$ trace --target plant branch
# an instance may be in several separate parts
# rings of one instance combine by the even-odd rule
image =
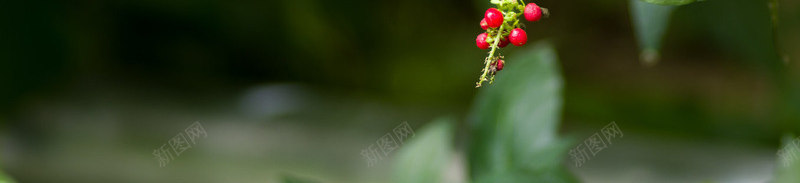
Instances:
[[[489,74],[489,69],[493,60],[494,56],[495,53],[498,48],[498,45],[500,41],[500,39],[503,33],[503,28],[505,27],[505,23],[498,28],[494,41],[491,46],[492,48],[490,52],[488,57],[485,60],[485,66],[483,70],[483,72],[478,81],[476,87],[477,88],[482,86],[482,82],[487,81],[488,81],[487,76],[488,72]],[[491,80],[490,83],[491,85]]]

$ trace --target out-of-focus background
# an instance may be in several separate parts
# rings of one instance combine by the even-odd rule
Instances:
[[[1,173],[19,182],[291,182],[295,177],[316,182],[390,182],[391,154],[370,167],[360,152],[405,121],[416,133],[438,116],[454,117],[456,157],[463,157],[469,143],[466,120],[480,90],[474,88],[486,51],[475,48],[474,37],[483,31],[477,26],[489,4],[487,0],[460,1],[274,0],[269,1],[155,0],[112,1],[0,1],[0,155]],[[672,15],[662,43],[659,63],[649,67],[641,64],[628,1],[565,1],[543,0],[535,3],[548,8],[552,16],[535,23],[526,23],[530,46],[542,39],[554,44],[563,81],[560,134],[580,142],[614,120],[625,135],[582,166],[569,169],[582,182],[767,182],[774,176],[781,137],[800,135],[800,1],[778,0],[778,24],[774,28],[766,0],[708,0],[678,7]],[[153,152],[197,121],[208,134],[162,167]],[[507,55],[523,52],[524,48],[508,47]],[[507,67],[514,67],[514,57],[509,56]],[[455,178],[466,173],[455,170]]]

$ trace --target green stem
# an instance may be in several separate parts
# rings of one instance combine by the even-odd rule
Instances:
[[[500,39],[503,33],[503,29],[506,25],[501,25],[498,29],[497,34],[492,45],[491,44],[492,48],[490,52],[488,57],[485,60],[485,66],[483,70],[483,72],[479,79],[477,83],[476,88],[481,87],[482,82],[487,81],[488,81],[487,77],[486,77],[489,71],[496,49],[498,49],[498,45],[500,41]]]

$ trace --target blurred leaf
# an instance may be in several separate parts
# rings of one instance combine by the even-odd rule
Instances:
[[[783,138],[783,142],[780,150],[778,154],[778,161],[776,164],[777,167],[775,173],[775,177],[772,183],[795,183],[800,182],[800,159],[796,158],[783,159],[786,158],[781,155],[784,154],[787,156],[793,156],[789,154],[794,154],[795,157],[800,156],[800,152],[797,151],[800,150],[800,147],[796,146],[798,144],[792,144],[800,141],[800,138],[794,139],[787,135]]]
[[[283,175],[282,182],[285,183],[317,183],[317,181],[311,181],[309,180],[304,178],[300,178],[295,176],[289,175]]]
[[[10,177],[4,173],[5,172],[0,171],[0,183],[16,183],[16,181],[15,181]]]
[[[682,5],[692,3],[692,2],[696,2],[696,0],[641,0],[641,1],[654,4],[663,5]]]
[[[669,21],[670,16],[676,6],[667,6],[647,3],[639,0],[630,0],[631,9],[630,9],[636,35],[640,50],[640,60],[646,65],[650,66],[656,64],[659,58],[659,52],[662,40]],[[656,0],[647,0],[651,2]]]
[[[524,171],[497,172],[489,175],[480,177],[478,180],[474,181],[476,183],[509,183],[532,182],[561,183],[577,182],[566,168],[562,168],[545,171],[536,172]]]
[[[528,182],[536,180],[549,180],[547,182],[570,182],[575,181],[569,173],[564,170],[562,161],[570,144],[557,140],[556,135],[560,119],[562,79],[559,70],[555,51],[550,43],[544,42],[533,45],[527,46],[522,55],[512,55],[508,56],[506,69],[499,73],[494,84],[480,92],[473,107],[471,122],[472,137],[469,155],[471,177],[479,182]],[[563,172],[556,174],[552,172]]]
[[[396,183],[438,183],[443,182],[443,172],[450,158],[451,153],[452,131],[451,120],[447,119],[438,119],[433,122],[423,129],[413,138],[406,142],[396,156],[396,161],[394,171],[394,179]]]

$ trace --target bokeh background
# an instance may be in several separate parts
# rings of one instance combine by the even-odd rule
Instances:
[[[468,139],[464,123],[479,90],[474,88],[486,51],[475,48],[474,37],[482,31],[477,24],[490,4],[486,0],[463,1],[271,0],[267,1],[159,0],[122,0],[114,1],[0,1],[0,155],[0,166],[5,174],[19,182],[281,182],[295,176],[319,182],[387,182],[392,157],[369,167],[359,152],[405,120],[417,131],[439,116],[453,116],[457,122],[456,149],[463,156]],[[660,62],[650,68],[641,64],[628,1],[589,0],[577,1],[544,0],[535,2],[551,11],[551,17],[527,26],[530,43],[547,40],[555,46],[564,83],[560,134],[580,141],[614,120],[626,135],[584,166],[570,169],[583,182],[768,182],[778,165],[776,153],[784,136],[800,135],[800,1],[778,0],[778,25],[773,27],[766,0],[708,0],[676,8],[664,36]],[[202,123],[209,135],[164,167],[160,167],[151,152],[196,121]],[[509,56],[523,49],[509,48]],[[512,56],[507,67],[514,67]]]

